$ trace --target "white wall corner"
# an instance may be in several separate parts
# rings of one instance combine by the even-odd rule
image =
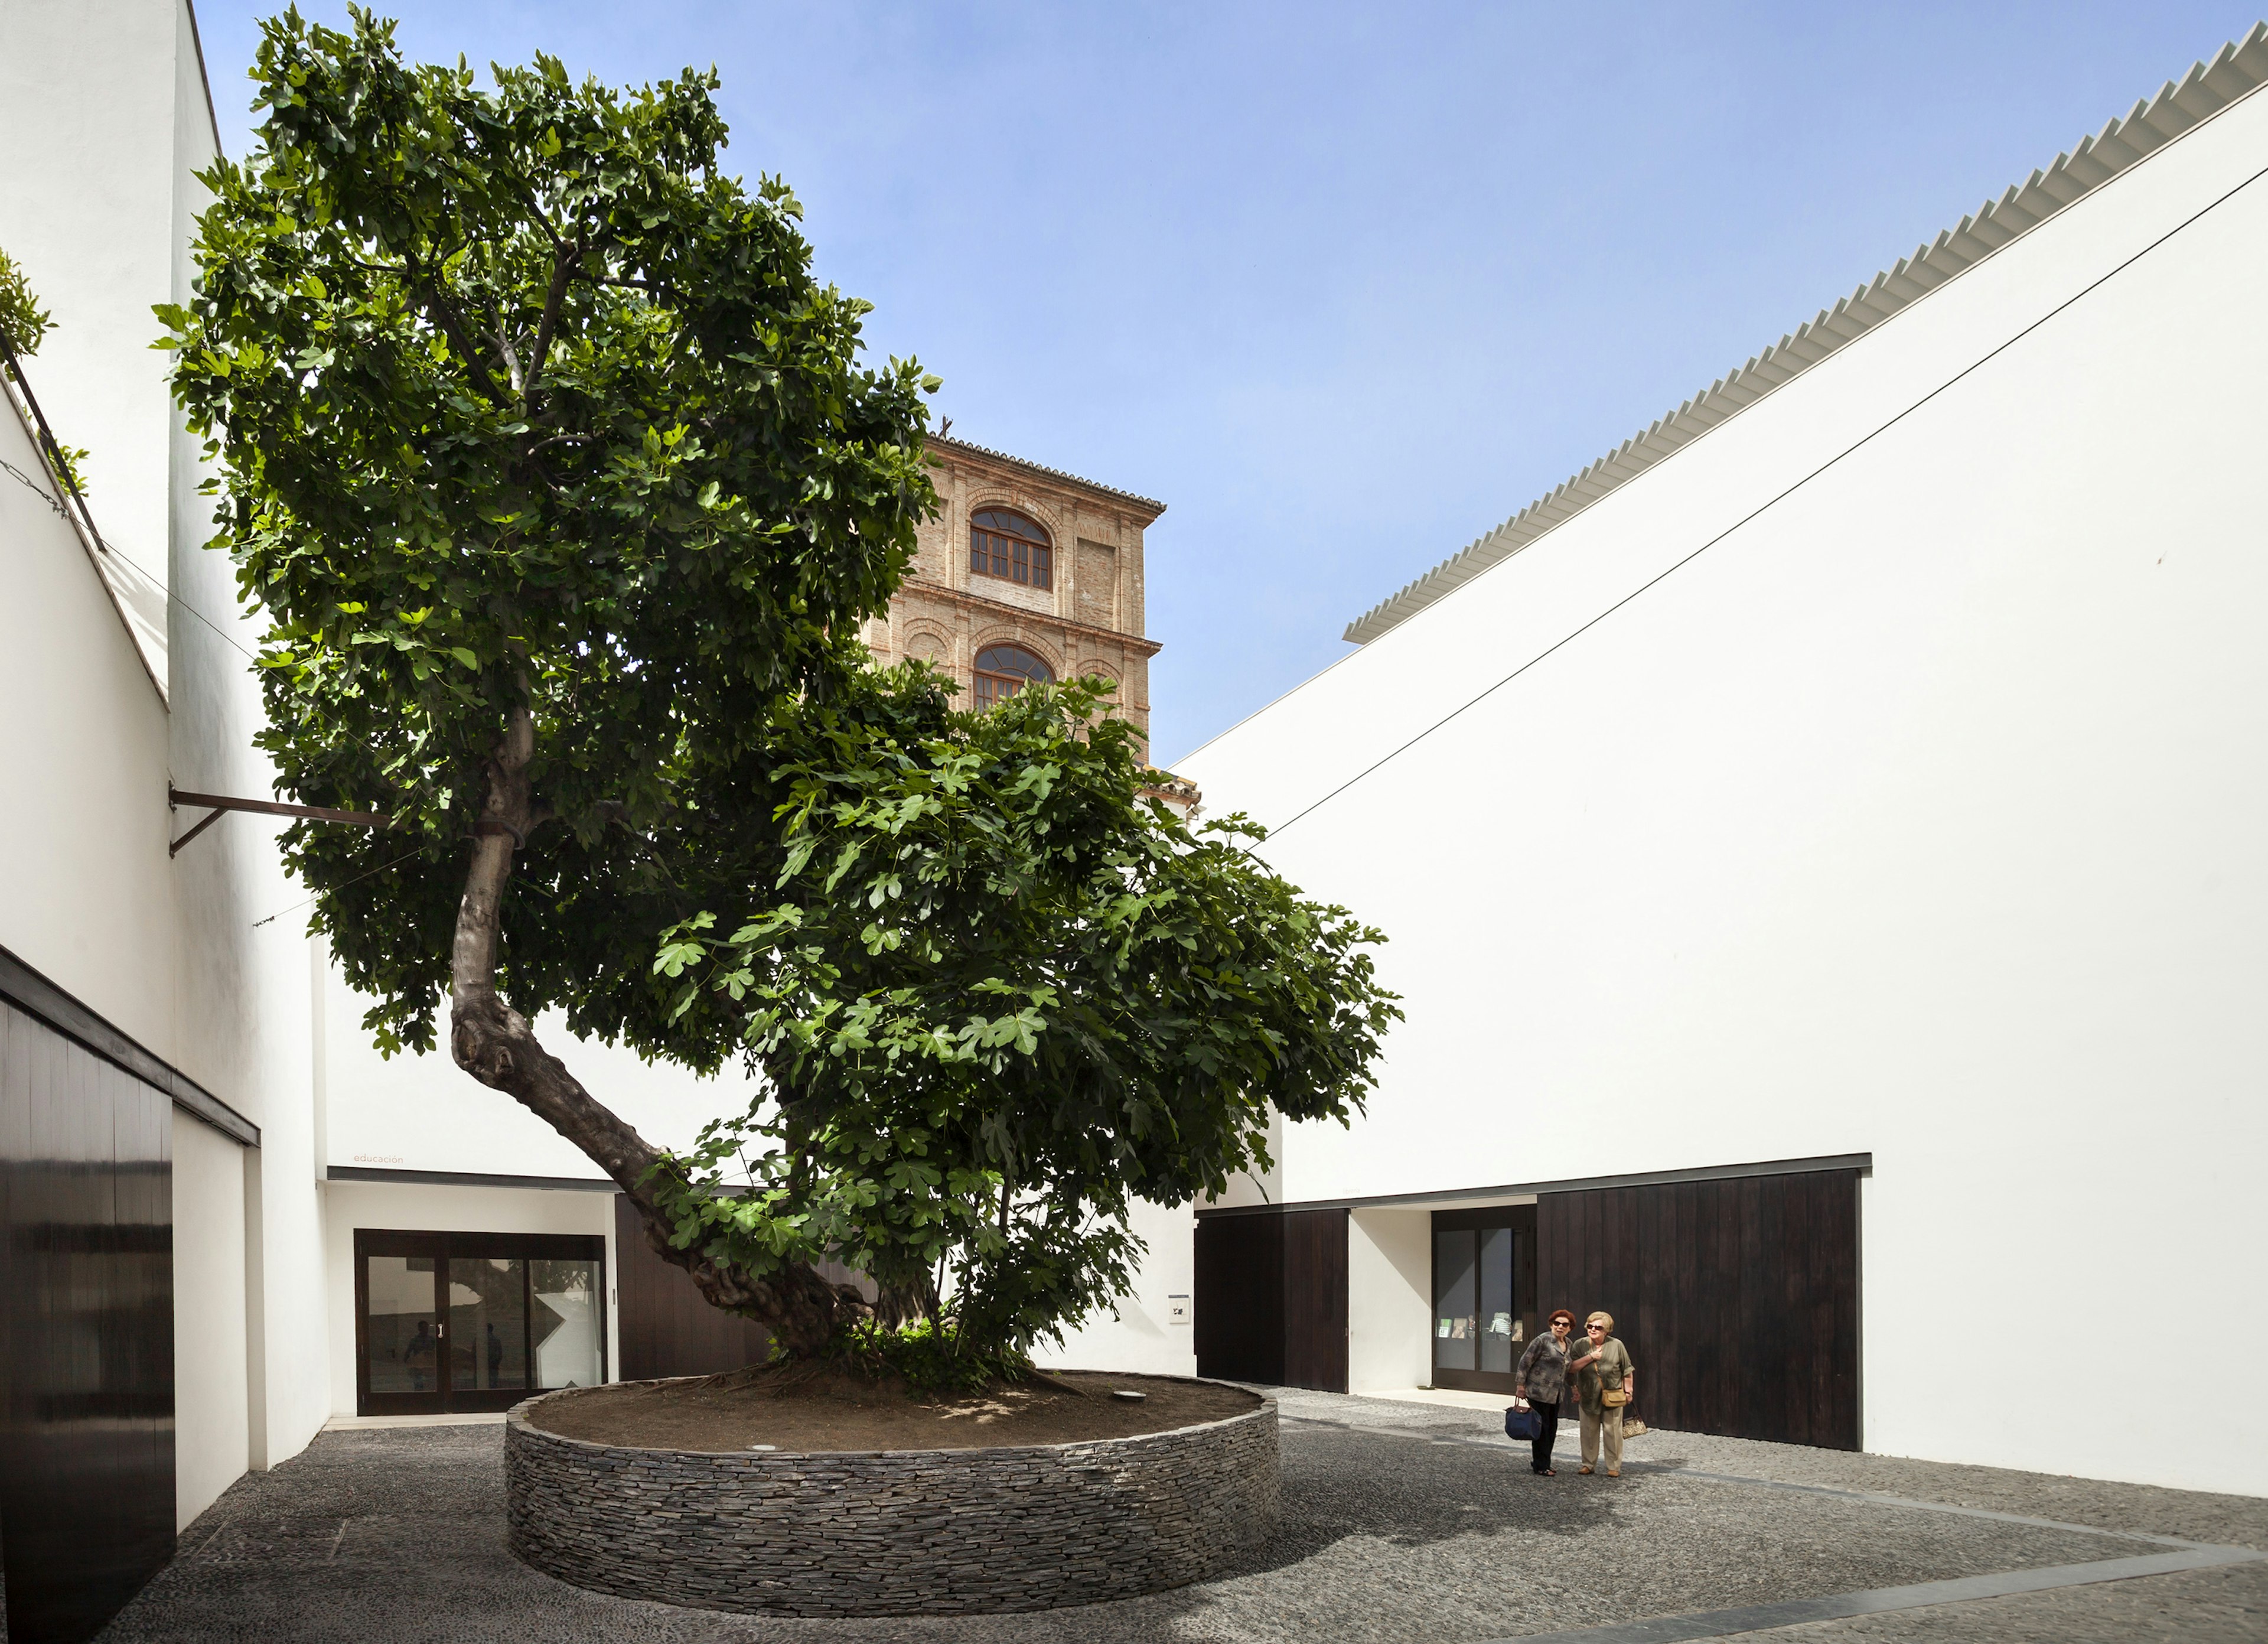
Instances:
[[[1351,1211],[1348,1240],[1348,1386],[1351,1392],[1388,1391],[1427,1385],[1431,1375],[1431,1213],[1425,1208],[1389,1207]]]

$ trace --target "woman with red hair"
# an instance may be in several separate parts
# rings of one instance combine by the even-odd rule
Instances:
[[[1517,1366],[1515,1398],[1524,1399],[1538,1418],[1535,1437],[1532,1440],[1531,1470],[1540,1476],[1557,1477],[1551,1463],[1560,1404],[1565,1395],[1569,1341],[1574,1321],[1572,1312],[1562,1308],[1550,1314],[1548,1332],[1538,1335],[1528,1345]]]

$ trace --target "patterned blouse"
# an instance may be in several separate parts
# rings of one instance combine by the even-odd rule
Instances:
[[[1556,1404],[1565,1400],[1568,1345],[1558,1340],[1548,1329],[1530,1342],[1519,1362],[1515,1381],[1526,1389],[1526,1397],[1532,1402]]]

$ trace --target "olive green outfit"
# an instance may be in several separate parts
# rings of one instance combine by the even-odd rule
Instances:
[[[1602,1398],[1608,1388],[1621,1389],[1625,1377],[1634,1374],[1634,1364],[1625,1346],[1611,1335],[1595,1349],[1602,1357],[1575,1373],[1574,1379],[1580,1406],[1581,1456],[1586,1468],[1595,1466],[1602,1447],[1609,1471],[1619,1471],[1622,1457],[1624,1406],[1607,1407]],[[1587,1342],[1571,1350],[1571,1359],[1594,1351]]]

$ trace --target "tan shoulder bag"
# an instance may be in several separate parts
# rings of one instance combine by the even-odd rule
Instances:
[[[1601,1402],[1605,1408],[1619,1408],[1630,1403],[1631,1396],[1622,1389],[1617,1381],[1617,1384],[1602,1388]]]

